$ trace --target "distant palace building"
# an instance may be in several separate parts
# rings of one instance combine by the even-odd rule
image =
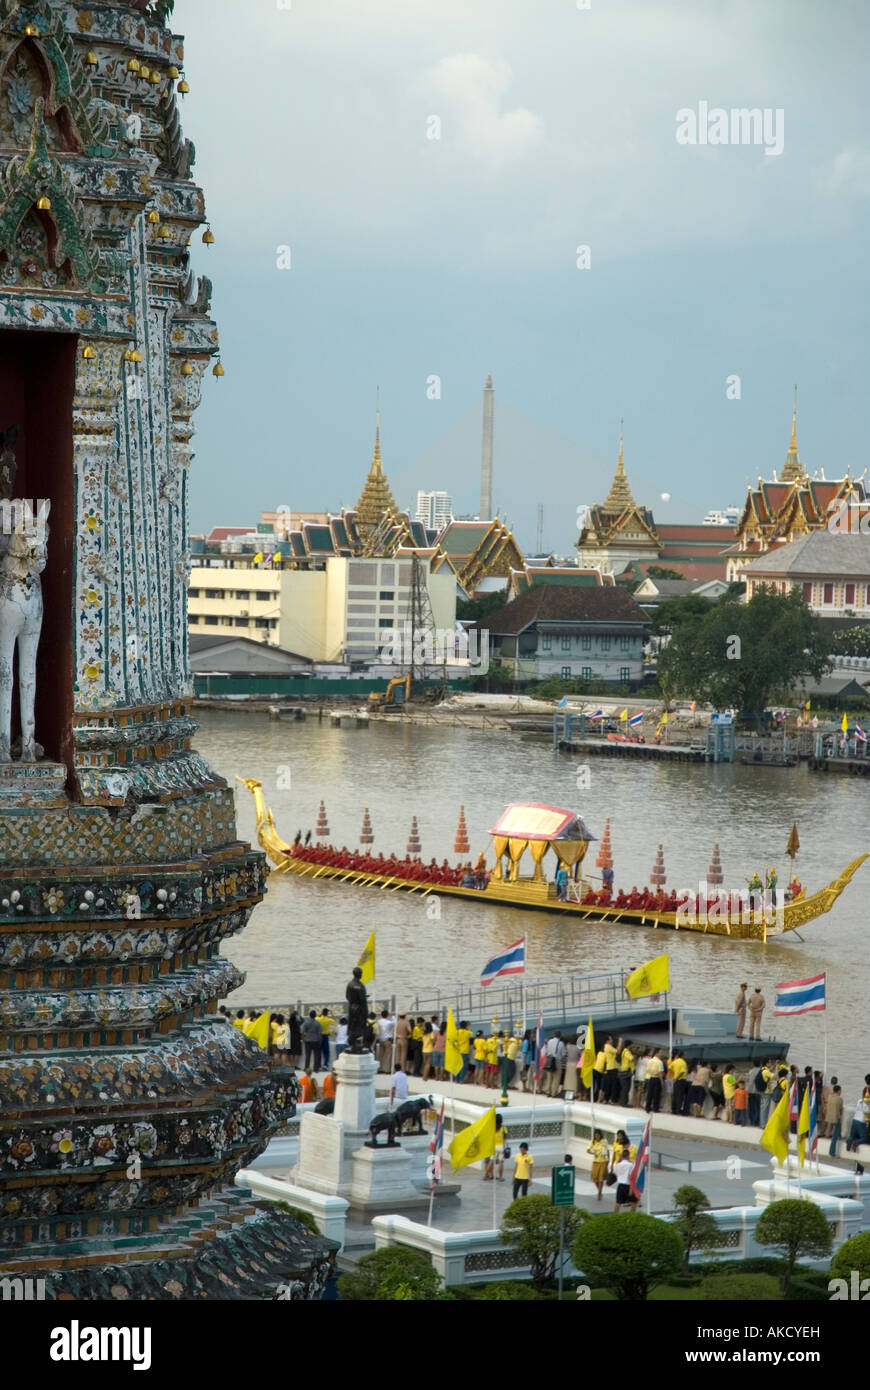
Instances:
[[[269,643],[319,663],[374,659],[381,647],[384,630],[399,627],[408,619],[413,567],[417,565],[426,608],[437,630],[454,629],[457,597],[470,596],[486,581],[499,580],[506,586],[513,572],[524,569],[524,560],[511,531],[498,518],[487,521],[449,521],[442,527],[429,526],[398,509],[383,467],[378,412],[372,461],[356,508],[335,513],[294,513],[286,506],[265,515],[257,528],[217,527],[206,537],[192,538],[193,562],[189,591],[189,629],[192,636],[232,635]]]
[[[726,571],[721,530],[711,525],[657,524],[650,509],[635,502],[625,471],[622,433],[620,433],[619,456],[615,475],[605,502],[588,507],[576,545],[579,565],[614,575],[632,574],[637,578],[643,578],[651,564],[675,569],[685,578],[700,581],[724,579]]]
[[[795,400],[790,445],[780,476],[767,483],[759,477],[756,488],[750,487],[735,533],[735,540],[726,553],[728,580],[745,578],[743,571],[748,561],[836,522],[839,513],[853,501],[864,505],[868,499],[863,478],[853,480],[848,471],[839,479],[826,480],[823,470],[811,478],[799,456],[796,435],[796,404]]]

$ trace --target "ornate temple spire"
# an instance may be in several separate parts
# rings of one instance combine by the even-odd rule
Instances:
[[[383,469],[381,456],[379,431],[380,425],[379,392],[376,407],[376,426],[374,450],[371,466],[361,495],[356,507],[356,517],[357,527],[371,532],[378,525],[385,513],[397,520],[399,513]]]
[[[800,480],[807,476],[805,467],[799,457],[796,435],[796,417],[797,387],[795,384],[794,393],[793,418],[791,437],[789,448],[783,467],[780,481],[789,482]]]
[[[618,462],[616,472],[608,496],[601,509],[605,514],[620,514],[628,508],[636,506],[625,473],[623,453],[623,429],[621,420],[620,425],[620,436]]]

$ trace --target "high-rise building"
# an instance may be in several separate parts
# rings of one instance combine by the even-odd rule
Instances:
[[[420,521],[428,528],[440,531],[452,519],[453,513],[452,499],[448,493],[441,491],[418,491],[414,516],[416,520]]]

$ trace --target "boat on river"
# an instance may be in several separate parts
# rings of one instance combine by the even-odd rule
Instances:
[[[461,898],[474,903],[505,906],[569,916],[572,920],[667,928],[762,942],[801,927],[830,910],[869,854],[859,855],[833,880],[810,894],[803,888],[788,902],[783,894],[726,892],[711,884],[705,895],[682,894],[675,910],[661,907],[661,899],[633,906],[589,900],[598,896],[581,875],[588,846],[596,839],[577,812],[547,805],[521,804],[509,806],[492,829],[494,859],[488,871],[481,870],[482,854],[473,875],[476,886],[454,881],[461,873],[409,859],[385,861],[373,855],[286,842],[279,834],[259,781],[238,777],[254,797],[259,844],[277,872],[350,886]],[[561,893],[544,872],[543,859],[549,850],[570,875]],[[532,875],[519,872],[527,849],[534,865]]]

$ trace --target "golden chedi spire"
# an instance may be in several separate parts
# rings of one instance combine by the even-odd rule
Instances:
[[[356,507],[356,526],[363,532],[371,532],[381,521],[385,513],[394,519],[398,519],[398,510],[392,495],[382,464],[379,433],[380,423],[379,398],[378,394],[375,441],[372,462],[363,490]]]
[[[782,469],[780,481],[787,482],[802,480],[807,476],[805,467],[799,457],[796,435],[796,412],[797,386],[795,386],[794,394],[793,417],[792,429],[789,449]]]
[[[619,451],[617,467],[609,493],[601,509],[606,514],[621,514],[627,509],[635,506],[625,472],[623,453],[623,429],[620,421],[620,434]]]

